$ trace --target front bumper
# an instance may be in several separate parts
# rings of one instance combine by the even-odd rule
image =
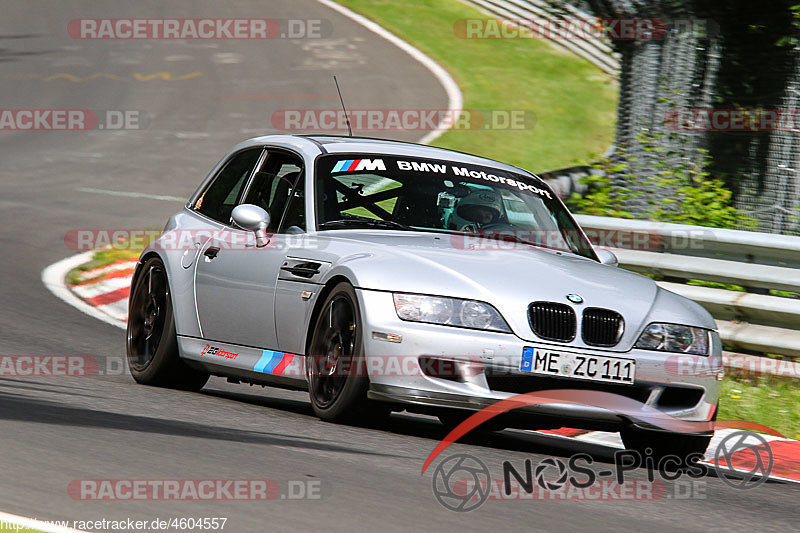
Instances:
[[[550,403],[526,406],[514,411],[513,424],[525,427],[569,427],[612,430],[631,425],[651,429],[659,429],[651,424],[653,410],[683,422],[707,422],[714,419],[720,388],[719,377],[723,371],[721,357],[697,357],[634,349],[624,352],[594,350],[544,342],[530,343],[512,334],[489,332],[402,321],[396,316],[391,293],[358,289],[358,295],[364,320],[365,344],[370,380],[370,399],[403,404],[410,409],[427,410],[444,408],[475,411],[522,393],[559,389],[607,392],[624,397],[629,407],[634,399],[637,408],[619,409],[571,403]],[[631,385],[613,384],[570,378],[532,374],[520,370],[523,348],[531,346],[546,347],[574,353],[632,359],[636,361],[635,383]],[[453,372],[443,377],[430,375],[430,359],[452,361]],[[386,334],[402,337],[402,342],[387,342]],[[394,365],[395,371],[388,371],[392,359],[402,360],[401,364]],[[722,349],[714,346],[714,354]]]

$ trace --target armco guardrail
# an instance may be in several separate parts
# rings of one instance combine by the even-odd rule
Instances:
[[[510,22],[524,22],[524,26],[536,30],[544,39],[557,31],[559,38],[549,40],[556,46],[587,59],[609,74],[615,76],[619,75],[620,63],[608,41],[588,37],[576,29],[575,19],[592,20],[596,18],[569,4],[553,3],[543,0],[465,0],[466,2],[492,15]]]
[[[776,290],[800,293],[800,237],[637,220],[577,215],[577,219],[593,243],[612,250],[618,257],[621,267],[640,273],[654,274],[665,279],[658,285],[698,302],[714,316],[725,344],[733,348],[800,357],[800,299],[770,295],[769,290]],[[686,280],[700,280],[737,285],[745,288],[746,292],[683,284]]]

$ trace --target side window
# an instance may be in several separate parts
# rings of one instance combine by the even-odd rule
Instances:
[[[262,152],[260,147],[243,151],[233,156],[225,165],[195,203],[194,208],[199,212],[219,222],[226,224],[230,222],[231,213],[236,204],[237,199],[248,178],[255,166]]]
[[[256,173],[244,199],[244,203],[253,204],[261,207],[269,213],[271,218],[270,229],[279,232],[296,232],[298,228],[305,231],[304,182],[304,175],[302,162],[297,156],[282,152],[270,152],[260,169]]]

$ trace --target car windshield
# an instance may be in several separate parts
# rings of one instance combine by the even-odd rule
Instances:
[[[324,155],[318,159],[316,174],[316,213],[318,230],[359,228],[445,232],[534,245],[566,251],[597,260],[593,249],[555,193],[539,179],[495,168],[457,162],[375,154]]]

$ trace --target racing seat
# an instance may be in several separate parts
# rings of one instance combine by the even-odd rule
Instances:
[[[398,197],[393,213],[395,221],[406,225],[423,227],[438,228],[442,228],[442,222],[438,207],[436,202],[437,198],[435,195],[415,195],[411,194]]]

